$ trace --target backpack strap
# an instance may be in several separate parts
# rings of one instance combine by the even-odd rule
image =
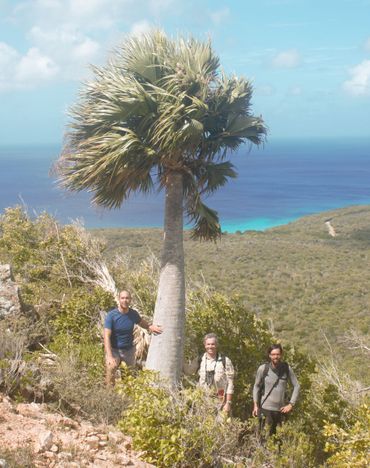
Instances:
[[[288,363],[284,362],[282,362],[279,369],[278,376],[276,380],[268,393],[263,400],[259,403],[260,409],[264,403],[268,398],[270,395],[272,391],[277,385],[279,381],[283,376],[286,373],[289,378],[289,367]],[[264,366],[263,374],[262,378],[261,395],[261,399],[264,390],[265,384],[265,379],[268,373],[270,367],[270,363],[266,363]]]
[[[221,360],[224,370],[226,370],[226,355],[219,353],[221,354],[217,354],[216,358],[216,362],[218,362],[221,358]],[[198,372],[201,366],[201,363],[205,354],[205,352],[203,355],[199,356],[198,361],[198,366],[197,370]]]

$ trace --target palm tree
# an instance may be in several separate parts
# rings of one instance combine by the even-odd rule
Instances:
[[[162,325],[164,332],[152,338],[146,367],[159,371],[162,376],[173,382],[178,381],[182,367],[185,311],[184,255],[183,248],[183,221],[184,213],[193,225],[192,237],[200,239],[216,239],[222,234],[217,213],[204,204],[203,198],[225,184],[229,178],[236,178],[236,172],[227,157],[246,141],[259,145],[267,132],[262,118],[251,115],[250,106],[252,87],[244,78],[228,77],[219,70],[219,59],[214,53],[209,42],[203,43],[192,38],[169,39],[162,31],[153,31],[146,35],[130,38],[116,51],[113,59],[103,68],[93,67],[94,79],[84,85],[77,103],[71,110],[71,122],[66,134],[66,142],[59,160],[60,183],[72,191],[87,190],[92,193],[92,203],[109,208],[117,208],[134,192],[149,193],[156,188],[165,190],[165,208],[164,237],[158,293],[154,314],[154,323]]]

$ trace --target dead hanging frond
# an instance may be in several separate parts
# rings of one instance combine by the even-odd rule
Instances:
[[[84,258],[80,261],[86,268],[86,272],[80,274],[80,278],[83,282],[91,284],[98,287],[111,294],[115,298],[117,303],[119,292],[114,279],[111,274],[106,263],[101,259],[99,260]]]
[[[340,396],[351,405],[357,405],[362,397],[361,394],[365,391],[362,383],[353,379],[353,378],[342,370],[338,361],[337,357],[335,357],[331,346],[327,336],[323,334],[329,352],[327,352],[325,361],[319,361],[318,366],[323,378],[321,381],[326,382],[335,386]]]
[[[136,347],[136,355],[135,353],[136,362],[142,367],[146,359],[149,346],[151,337],[148,331],[136,325],[134,328],[134,343]]]
[[[342,337],[341,342],[350,350],[356,350],[366,355],[370,356],[370,341],[369,337],[359,333],[358,331],[352,329],[348,332]]]

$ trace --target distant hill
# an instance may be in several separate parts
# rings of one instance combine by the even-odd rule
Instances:
[[[368,336],[370,329],[370,206],[356,206],[305,217],[289,224],[262,232],[248,231],[243,233],[225,234],[218,243],[202,243],[190,240],[189,235],[185,233],[186,268],[189,281],[204,281],[211,286],[229,294],[238,293],[243,297],[248,308],[264,319],[269,320],[276,335],[284,342],[291,341],[316,356],[326,354],[328,350],[325,335],[333,347],[333,352],[355,376],[357,370],[361,372],[361,358],[355,357],[341,345],[342,336],[351,329]],[[98,229],[93,233],[108,240],[106,253],[109,257],[118,252],[130,253],[133,265],[150,254],[160,255],[161,241],[161,229]],[[330,236],[325,222],[329,219],[337,237]]]

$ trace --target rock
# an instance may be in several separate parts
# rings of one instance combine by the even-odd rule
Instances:
[[[36,452],[47,451],[50,449],[53,444],[53,435],[51,431],[44,431],[46,432],[41,432],[38,437],[38,441],[35,448]]]
[[[93,435],[85,438],[85,443],[92,449],[97,449],[99,448],[99,444],[100,440],[98,436]]]
[[[5,459],[0,459],[0,468],[7,468],[8,466],[8,465]]]
[[[117,444],[123,441],[124,436],[121,432],[117,431],[111,431],[108,433],[108,437],[110,441]]]
[[[21,299],[18,286],[15,282],[12,274],[11,267],[8,263],[4,265],[0,265],[0,319],[5,317],[9,315],[16,315],[20,313],[22,309]]]
[[[58,455],[58,459],[69,460],[73,459],[72,458],[72,454],[69,452],[60,452]]]
[[[132,438],[128,436],[123,436],[122,444],[125,449],[127,450],[131,450],[132,448]]]
[[[55,444],[53,444],[50,449],[51,452],[56,453],[60,450],[59,449],[57,445]]]
[[[79,423],[75,421],[70,418],[66,417],[62,417],[64,418],[61,421],[61,422],[65,428],[66,429],[70,428],[77,429],[78,429],[79,425]]]
[[[41,418],[42,416],[42,405],[34,403],[27,404],[23,403],[19,403],[16,407],[16,410],[19,415],[25,416],[33,418]]]

